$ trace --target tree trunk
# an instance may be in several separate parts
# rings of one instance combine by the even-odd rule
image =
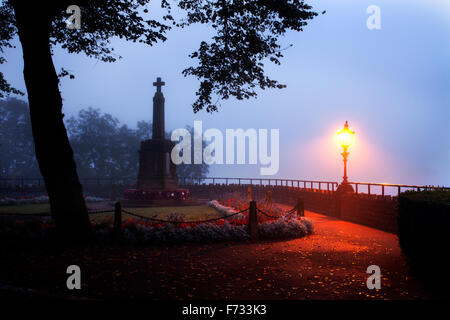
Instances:
[[[50,11],[41,2],[11,1],[14,7],[19,38],[22,45],[24,62],[24,77],[27,90],[36,155],[50,201],[51,212],[56,225],[57,233],[65,240],[71,242],[83,242],[89,239],[91,228],[86,206],[82,192],[82,188],[77,173],[72,151],[63,121],[62,106],[62,100],[59,88],[59,80],[54,67],[49,39],[49,32],[51,25]]]

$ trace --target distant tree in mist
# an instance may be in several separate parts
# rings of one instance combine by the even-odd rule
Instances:
[[[88,108],[80,111],[77,117],[72,117],[67,120],[67,126],[69,137],[73,150],[79,176],[84,177],[117,178],[128,177],[132,178],[137,176],[139,157],[138,151],[140,147],[140,142],[151,138],[152,132],[152,123],[148,121],[139,121],[137,124],[137,129],[132,129],[125,125],[120,125],[119,120],[108,114],[101,114],[99,109]],[[184,177],[205,177],[209,170],[209,166],[205,164],[181,164],[176,167],[178,175]],[[193,129],[187,126],[193,138]],[[169,133],[165,135],[169,138]]]
[[[138,151],[142,140],[150,139],[152,134],[152,123],[148,121],[138,121],[136,129],[130,128],[126,125],[122,125],[118,119],[107,113],[101,113],[100,109],[89,108],[81,110],[78,115],[66,119],[66,125],[70,142],[73,149],[78,175],[83,178],[137,178],[139,156]],[[27,102],[14,98],[0,100],[0,177],[13,177],[36,178],[41,177],[35,153]],[[208,165],[204,164],[194,165],[181,164],[176,167],[178,175],[184,177],[205,177],[209,169]],[[192,128],[187,127],[193,137]]]
[[[14,98],[10,98],[5,100],[0,100],[0,177],[22,176],[34,178],[40,177],[40,173],[34,150],[34,146],[29,114],[28,104],[21,100]]]
[[[190,178],[197,178],[206,177],[209,172],[209,166],[203,162],[200,164],[193,164],[194,154],[194,148],[191,148],[191,164],[186,164],[182,163],[177,166],[177,173],[179,177]],[[194,144],[194,129],[190,126],[186,126],[186,129],[190,132],[191,140],[191,146],[195,145]],[[203,150],[206,146],[206,142],[202,140],[202,144]]]
[[[80,111],[77,117],[71,117],[66,122],[70,142],[74,152],[74,156],[77,166],[77,170],[80,177],[97,177],[102,178],[125,177],[130,177],[134,176],[137,169],[137,151],[139,144],[139,138],[136,130],[131,129],[126,125],[120,125],[119,120],[108,114],[101,114],[99,109],[88,108]]]

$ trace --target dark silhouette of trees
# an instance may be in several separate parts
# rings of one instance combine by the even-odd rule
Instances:
[[[148,0],[80,0],[76,3],[81,9],[81,30],[70,30],[66,27],[67,7],[74,3],[66,0],[51,0],[33,1],[5,0],[0,5],[0,48],[9,47],[17,34],[21,43],[24,61],[24,77],[27,90],[36,155],[50,200],[51,211],[60,235],[66,239],[78,242],[88,239],[90,234],[90,225],[72,151],[63,121],[62,100],[58,85],[59,81],[52,59],[52,47],[58,44],[71,53],[82,53],[109,63],[117,60],[109,44],[109,39],[116,37],[149,45],[165,40],[165,34],[170,24],[183,27],[193,23],[207,24],[217,32],[210,43],[203,41],[199,49],[190,56],[198,61],[198,65],[185,69],[183,74],[196,76],[201,82],[193,107],[195,112],[204,108],[208,111],[217,110],[217,104],[212,102],[212,98],[227,99],[231,96],[242,99],[256,96],[254,89],[258,86],[263,89],[284,86],[264,75],[263,61],[268,60],[278,64],[281,54],[278,39],[288,30],[301,31],[307,21],[317,14],[301,0],[218,0],[214,1],[198,0],[175,1],[188,16],[179,24],[172,18],[169,0],[162,0],[161,6],[168,11],[161,21],[146,18]],[[5,93],[17,93],[0,74],[0,89]]]
[[[152,132],[152,123],[148,121],[138,121],[136,130],[125,125],[121,125],[118,119],[107,113],[101,113],[99,109],[90,108],[81,110],[76,117],[71,117],[65,121],[70,143],[73,149],[78,175],[85,178],[137,178],[139,158],[138,151],[142,140],[150,139]],[[0,100],[0,177],[16,177],[35,178],[40,177],[39,167],[35,156],[33,138],[27,102],[14,98]],[[184,177],[206,177],[210,167],[205,164],[181,164],[176,167],[178,175]],[[190,126],[186,128],[190,131],[193,138],[193,130]],[[170,134],[165,135],[170,139]]]
[[[17,175],[31,177],[39,177],[40,174],[34,151],[34,147],[28,107],[27,103],[21,100],[14,98],[10,98],[5,100],[0,100],[0,177],[9,177]]]
[[[90,109],[80,111],[77,118],[73,117],[67,120],[67,126],[70,142],[74,151],[75,160],[77,164],[78,174],[82,177],[103,177],[107,178],[118,177],[128,177],[136,175],[138,160],[137,156],[139,145],[139,138],[136,134],[135,130],[130,129],[125,125],[120,126],[117,119],[108,114],[101,114],[98,109],[88,108]]]
[[[137,122],[137,129],[132,129],[125,125],[121,125],[117,119],[108,114],[101,114],[99,109],[88,108],[80,111],[77,117],[72,117],[67,120],[67,126],[70,142],[74,151],[75,160],[77,165],[79,176],[84,177],[119,178],[137,177],[139,158],[138,152],[141,140],[151,139],[152,129],[152,122],[142,121]],[[205,177],[210,167],[206,164],[192,165],[181,164],[177,166],[177,172],[179,176],[188,177]],[[189,126],[187,130],[194,131]],[[166,134],[167,138],[170,139],[170,135]]]

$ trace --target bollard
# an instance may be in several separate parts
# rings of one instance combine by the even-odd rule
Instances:
[[[297,201],[297,216],[302,216],[303,218],[304,214],[304,202],[302,198],[298,198]]]
[[[122,209],[120,201],[115,203],[114,218],[114,235],[116,240],[120,239],[122,234]]]
[[[258,239],[258,225],[257,216],[256,201],[250,201],[249,213],[248,230],[249,233],[252,240],[254,240]]]

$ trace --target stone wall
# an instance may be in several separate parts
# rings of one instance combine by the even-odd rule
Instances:
[[[340,202],[341,211],[340,216],[341,219],[358,223],[396,234],[398,230],[398,202],[396,197],[370,195],[346,195],[341,197]]]
[[[267,191],[271,189],[274,202],[282,203],[294,206],[300,196],[304,201],[305,209],[311,211],[353,222],[393,233],[397,233],[397,198],[388,196],[366,195],[362,194],[344,195],[339,196],[331,191],[314,189],[309,189],[281,186],[264,186],[252,185],[252,195],[254,199],[263,199]],[[202,198],[215,199],[236,193],[246,196],[248,185],[204,185],[190,185],[185,187],[189,188],[192,196]]]

